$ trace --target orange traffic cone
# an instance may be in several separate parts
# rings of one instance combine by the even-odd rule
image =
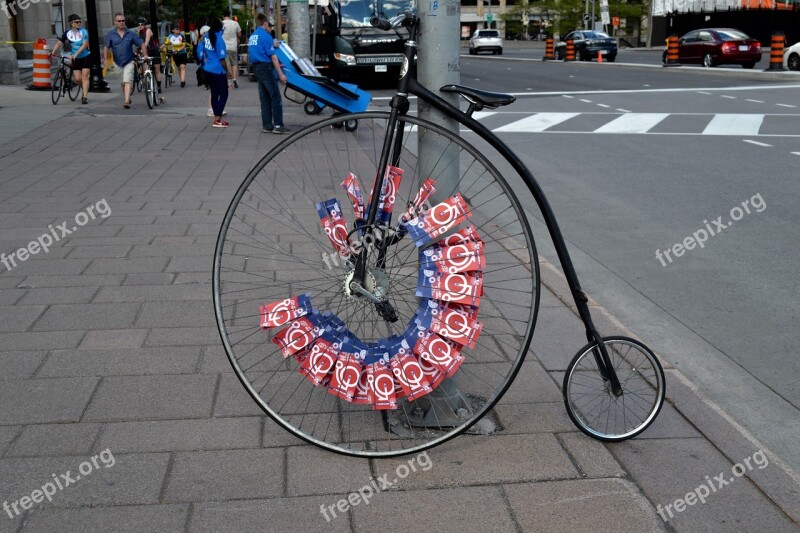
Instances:
[[[603,57],[601,52],[599,50],[598,52],[597,61],[598,63],[602,63],[603,61]]]

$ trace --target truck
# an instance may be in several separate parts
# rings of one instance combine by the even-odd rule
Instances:
[[[315,66],[322,74],[335,80],[361,82],[383,76],[399,77],[408,31],[404,28],[382,30],[372,27],[370,20],[374,15],[388,20],[400,12],[413,10],[413,0],[309,0],[312,14],[317,14],[312,20],[313,25],[312,46]]]

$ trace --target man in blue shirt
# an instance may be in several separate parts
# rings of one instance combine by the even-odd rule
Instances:
[[[277,134],[282,134],[290,131],[283,124],[282,104],[279,87],[275,75],[276,71],[282,83],[286,83],[286,78],[280,68],[280,64],[274,52],[274,41],[269,32],[271,27],[266,15],[260,13],[255,16],[256,30],[249,38],[248,45],[248,58],[253,68],[258,84],[262,121],[262,133],[271,132]]]
[[[124,96],[124,108],[130,108],[130,95],[132,90],[133,74],[133,61],[134,57],[133,46],[140,47],[144,58],[148,57],[147,50],[143,42],[137,35],[126,28],[124,14],[115,12],[114,19],[115,27],[105,36],[102,57],[102,65],[105,66],[109,47],[112,51],[117,70],[122,72],[122,88]]]

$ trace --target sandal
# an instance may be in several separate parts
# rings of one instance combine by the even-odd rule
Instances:
[[[130,109],[131,105],[131,103],[132,102],[128,101],[123,104],[123,108]]]

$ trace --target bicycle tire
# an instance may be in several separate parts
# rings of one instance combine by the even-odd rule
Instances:
[[[153,109],[155,105],[155,101],[156,97],[155,92],[155,87],[154,80],[152,72],[145,72],[143,78],[143,83],[146,100],[147,105],[149,109]]]
[[[53,78],[51,90],[51,99],[53,104],[56,106],[62,95],[65,82],[65,78],[63,69],[59,69],[56,73]]]
[[[68,76],[67,86],[68,90],[68,94],[71,101],[75,101],[77,98],[81,90],[81,86],[76,83],[73,76]]]
[[[665,394],[665,377],[662,366],[653,352],[641,342],[630,337],[604,337],[603,341],[622,388],[622,395],[616,396],[612,393],[608,384],[602,379],[595,357],[596,342],[589,343],[576,354],[567,368],[563,381],[562,390],[567,411],[574,424],[585,434],[601,441],[616,442],[629,439],[641,433],[654,421],[663,405]],[[593,398],[599,399],[599,407],[589,407]]]
[[[472,145],[436,124],[412,117],[401,117],[405,134],[399,166],[406,170],[395,196],[395,205],[405,209],[425,177],[435,179],[438,186],[431,202],[437,203],[459,192],[472,211],[471,223],[484,244],[485,260],[483,292],[477,318],[483,327],[473,347],[462,347],[464,361],[456,372],[431,393],[412,403],[402,398],[392,410],[376,411],[372,405],[349,403],[299,374],[297,362],[284,358],[274,341],[276,330],[262,331],[259,325],[259,305],[283,300],[307,291],[320,310],[333,310],[349,331],[365,342],[377,343],[389,334],[403,332],[425,300],[417,297],[415,287],[420,266],[416,244],[407,238],[389,249],[384,269],[377,268],[374,254],[369,254],[369,272],[376,295],[381,282],[400,319],[394,324],[380,318],[372,303],[345,289],[351,267],[333,251],[314,204],[333,198],[352,206],[339,184],[350,172],[367,179],[375,174],[389,114],[381,111],[347,115],[360,124],[356,134],[335,127],[343,118],[334,116],[301,130],[277,145],[254,166],[238,189],[226,213],[216,243],[213,274],[213,294],[217,326],[228,357],[236,375],[255,402],[282,427],[303,440],[341,454],[366,457],[390,457],[421,451],[453,438],[476,424],[504,394],[523,362],[534,329],[539,299],[539,267],[533,237],[518,199],[492,163]],[[424,133],[426,146],[442,146],[440,153],[457,157],[459,161],[428,160],[426,171],[417,155],[416,140]],[[482,432],[492,431],[492,418],[477,427]],[[447,185],[445,171],[456,169],[451,184]],[[363,191],[367,203],[369,190]]]
[[[174,83],[173,75],[174,69],[172,59],[173,58],[169,57],[166,62],[165,70],[167,71],[166,80],[168,86],[172,86]]]
[[[134,65],[134,85],[137,91],[141,93],[143,88],[143,74],[140,70],[139,65]]]

